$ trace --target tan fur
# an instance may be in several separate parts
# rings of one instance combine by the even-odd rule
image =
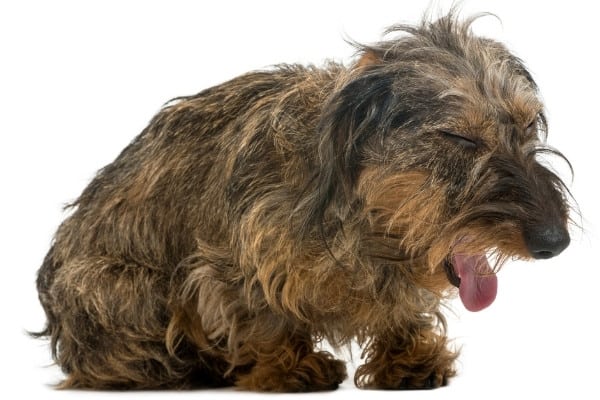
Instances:
[[[335,389],[346,377],[345,365],[316,346],[324,338],[337,347],[356,339],[365,349],[365,361],[353,379],[359,387],[395,389],[439,387],[455,374],[455,354],[447,345],[445,321],[440,311],[442,300],[454,294],[445,266],[453,254],[496,253],[499,265],[508,258],[532,258],[536,229],[550,221],[561,229],[567,224],[569,207],[561,180],[537,161],[537,154],[551,151],[543,144],[546,122],[535,84],[521,62],[497,42],[476,37],[452,13],[437,21],[424,21],[419,27],[395,26],[388,31],[399,36],[370,46],[359,46],[359,60],[348,68],[331,62],[320,68],[285,65],[266,71],[250,73],[190,97],[176,99],[159,112],[141,134],[113,162],[102,169],[73,205],[73,212],[59,228],[38,277],[39,296],[48,318],[48,327],[38,335],[50,337],[55,358],[67,376],[61,387],[136,389],[231,385],[260,391],[303,391]]]

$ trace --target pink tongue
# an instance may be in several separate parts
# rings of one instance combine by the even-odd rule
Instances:
[[[460,278],[459,295],[466,309],[473,312],[482,310],[490,305],[495,300],[497,292],[497,277],[488,263],[487,258],[484,254],[476,255],[471,255],[453,254],[453,263],[456,273]]]

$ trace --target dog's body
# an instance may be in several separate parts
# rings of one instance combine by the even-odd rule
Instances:
[[[325,352],[316,352],[314,342],[323,338],[338,346],[356,338],[365,347],[366,363],[358,369],[355,380],[360,387],[415,388],[443,386],[452,375],[455,354],[446,347],[445,322],[438,306],[455,284],[467,309],[480,310],[495,300],[496,280],[484,254],[493,250],[499,257],[544,258],[556,255],[568,245],[568,209],[561,180],[535,160],[538,153],[546,150],[537,137],[545,122],[535,84],[519,60],[497,42],[472,36],[468,26],[451,15],[416,28],[396,27],[410,35],[364,48],[360,60],[349,68],[333,63],[323,68],[283,66],[270,71],[251,73],[166,106],[112,164],[102,169],[74,204],[75,211],[61,226],[39,273],[38,289],[49,323],[42,335],[50,336],[57,361],[67,375],[63,387],[122,388],[182,387],[193,385],[237,385],[246,389],[280,391],[323,390],[335,388],[346,376],[344,364]]]

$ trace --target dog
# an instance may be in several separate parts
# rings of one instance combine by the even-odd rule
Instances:
[[[457,293],[467,310],[478,311],[492,304],[497,294],[496,270],[508,259],[545,259],[559,255],[569,244],[570,198],[564,182],[539,159],[545,154],[564,156],[546,145],[547,122],[536,84],[521,60],[499,42],[474,35],[470,26],[477,17],[462,20],[453,11],[438,19],[425,18],[419,25],[393,25],[378,44],[357,45],[357,59],[349,66],[331,62],[321,66],[284,65],[247,74],[188,97],[178,98],[166,105],[110,165],[104,166],[71,206],[72,212],[60,226],[38,273],[37,288],[47,319],[46,328],[35,336],[50,338],[54,359],[66,375],[61,388],[136,389],[235,386],[246,390],[283,392],[333,390],[347,377],[345,364],[317,346],[324,339],[337,348],[356,340],[364,349],[364,364],[358,367],[353,381],[361,388],[400,389],[434,388],[445,385],[455,374],[456,351],[449,347],[442,304]]]

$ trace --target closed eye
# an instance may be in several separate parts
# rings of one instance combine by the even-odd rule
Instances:
[[[472,149],[476,149],[479,147],[479,143],[474,139],[452,132],[448,131],[440,131],[443,137],[465,148]]]
[[[538,118],[539,118],[537,115],[536,117],[526,128],[526,133],[530,135],[532,135],[536,134],[537,130]]]

